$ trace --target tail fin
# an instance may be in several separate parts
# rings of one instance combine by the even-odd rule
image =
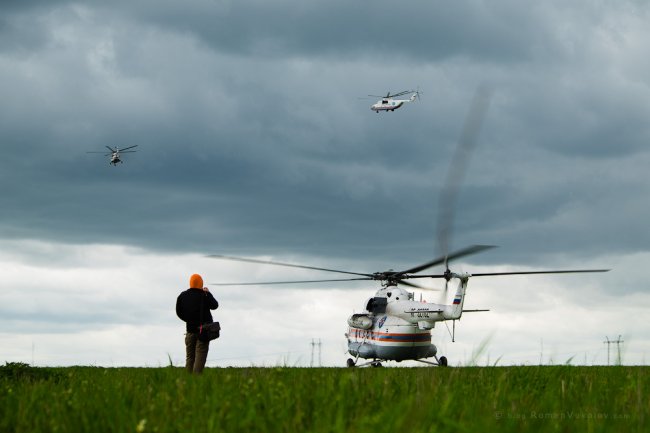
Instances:
[[[460,275],[453,275],[459,279],[459,284],[451,305],[446,306],[443,316],[446,320],[455,320],[460,319],[462,314],[468,280],[470,275],[468,274],[464,274]]]

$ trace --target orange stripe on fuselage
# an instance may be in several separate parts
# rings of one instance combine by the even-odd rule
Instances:
[[[379,332],[367,330],[361,330],[354,328],[349,328],[351,337],[354,337],[362,339],[366,339],[385,342],[431,342],[431,336],[430,332],[416,333],[397,333]]]

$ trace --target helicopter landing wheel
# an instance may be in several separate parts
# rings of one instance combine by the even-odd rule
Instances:
[[[354,367],[355,367],[355,362],[352,358],[348,358],[347,361],[347,367],[351,368]]]
[[[441,367],[446,367],[448,366],[448,362],[446,357],[445,356],[441,356],[438,361],[438,365]]]
[[[382,367],[382,365],[380,361],[374,361],[376,362],[372,362],[371,365],[373,367]]]

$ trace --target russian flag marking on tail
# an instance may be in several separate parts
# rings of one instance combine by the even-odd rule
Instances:
[[[456,297],[453,301],[453,305],[459,305],[461,301],[461,297],[460,296]]]

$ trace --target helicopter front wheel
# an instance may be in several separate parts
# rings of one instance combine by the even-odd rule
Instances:
[[[355,367],[355,362],[352,358],[348,358],[347,361],[347,367],[351,368],[354,367]]]
[[[438,360],[438,365],[441,367],[446,367],[448,366],[448,362],[446,357],[445,356],[441,356]]]

